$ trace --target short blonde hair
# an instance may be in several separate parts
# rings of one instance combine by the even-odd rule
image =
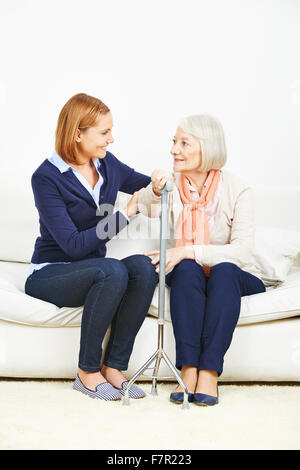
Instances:
[[[69,163],[77,163],[78,152],[76,140],[77,129],[85,129],[96,125],[96,122],[100,115],[107,114],[111,110],[99,99],[83,93],[79,93],[70,98],[63,107],[59,115],[55,135],[55,149],[62,159]]]
[[[212,116],[207,114],[203,114],[199,115],[193,115],[183,118],[179,123],[179,127],[181,127],[183,131],[196,137],[199,139],[201,149],[202,161],[198,171],[208,171],[212,169],[219,169],[223,167],[227,160],[227,153],[223,128],[220,122]]]

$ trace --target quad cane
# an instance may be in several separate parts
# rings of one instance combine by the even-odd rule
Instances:
[[[168,366],[174,374],[179,383],[184,390],[184,400],[182,406],[183,409],[189,409],[188,396],[188,390],[172,362],[171,362],[163,348],[164,332],[164,325],[165,321],[164,317],[165,307],[165,278],[166,256],[167,209],[167,193],[172,190],[172,182],[168,181],[165,186],[161,191],[161,203],[160,226],[160,251],[159,274],[159,294],[158,317],[158,348],[155,352],[128,382],[123,399],[123,405],[130,405],[129,392],[131,386],[138,377],[143,374],[146,369],[150,369],[150,365],[155,361],[154,371],[152,376],[147,376],[152,378],[152,385],[151,394],[155,396],[157,395],[157,381],[159,368],[161,359],[164,359]],[[174,377],[161,377],[161,379],[169,379]]]

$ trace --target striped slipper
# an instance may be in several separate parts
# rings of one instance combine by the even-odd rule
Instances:
[[[121,392],[114,387],[108,382],[101,383],[96,387],[96,391],[91,390],[85,387],[77,374],[76,378],[73,384],[73,389],[81,392],[93,398],[112,401],[117,400],[121,400],[122,397]]]
[[[146,393],[139,387],[134,384],[133,383],[130,387],[129,394],[129,398],[137,399],[140,398],[144,398],[146,395]],[[121,388],[113,387],[120,391],[121,395],[124,396],[125,394],[125,390],[129,382],[128,381],[124,381],[121,385]]]

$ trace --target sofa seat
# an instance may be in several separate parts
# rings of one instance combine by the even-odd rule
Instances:
[[[2,303],[0,313],[0,319],[9,322],[32,326],[53,327],[80,327],[83,307],[64,307],[60,308],[53,304],[32,297],[24,293],[24,286],[29,267],[28,263],[8,262],[0,262],[0,290]],[[286,281],[277,287],[268,287],[266,292],[242,297],[240,314],[238,325],[271,321],[300,315],[300,266],[294,266],[291,270]],[[158,285],[155,290],[151,305],[148,314],[157,318],[158,312]],[[165,319],[170,322],[169,298],[170,290],[166,286],[165,303]]]

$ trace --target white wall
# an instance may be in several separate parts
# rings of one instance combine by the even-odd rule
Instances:
[[[121,160],[140,171],[150,174],[154,167],[168,168],[171,163],[169,150],[179,117],[196,113],[210,113],[219,118],[223,124],[227,141],[228,157],[227,169],[247,179],[252,183],[271,183],[299,184],[300,154],[299,132],[300,116],[300,67],[299,56],[300,34],[300,0],[144,0],[0,0],[0,38],[1,50],[0,73],[0,156],[1,172],[9,178],[15,175],[27,179],[41,162],[51,154],[54,143],[54,133],[59,110],[74,93],[85,92],[100,98],[111,108],[114,120],[114,132],[115,142],[109,149]]]

